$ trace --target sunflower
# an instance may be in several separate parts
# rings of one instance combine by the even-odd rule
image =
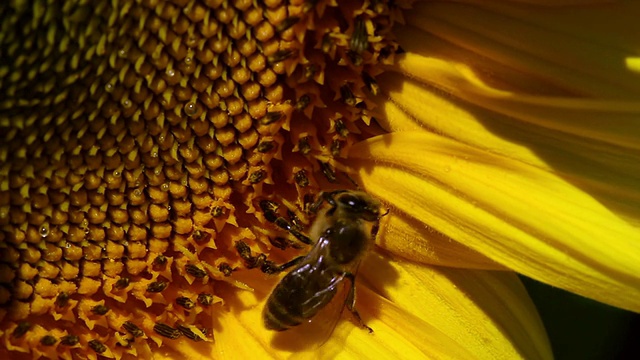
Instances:
[[[630,29],[640,9],[633,1],[606,5],[591,1],[568,1],[558,6],[492,1],[395,2],[374,1],[124,0],[120,1],[14,2],[0,5],[2,20],[0,39],[0,337],[2,358],[227,358],[311,356],[368,358],[551,358],[551,351],[542,323],[516,273],[628,310],[640,311],[639,185],[637,80],[638,56]],[[353,182],[388,206],[373,252],[361,264],[357,278],[357,307],[372,335],[344,316],[329,336],[310,339],[293,330],[278,335],[265,329],[260,315],[266,298],[281,275],[272,274],[275,266],[309,250],[294,236],[314,223],[307,207],[321,190],[356,187]]]
[[[380,124],[392,134],[366,140],[352,150],[368,191],[401,207],[405,214],[396,218],[420,219],[446,237],[459,242],[510,269],[555,286],[627,310],[640,312],[640,232],[638,228],[639,171],[637,114],[640,110],[637,64],[638,53],[628,29],[640,7],[634,1],[609,4],[550,7],[498,2],[473,2],[457,3],[428,3],[417,5],[407,18],[408,25],[397,32],[399,41],[407,51],[406,57],[397,63],[392,75],[378,81],[390,100],[384,104]],[[440,252],[418,246],[404,250],[409,257],[429,256]],[[413,238],[413,226],[401,225],[389,239]],[[582,35],[580,28],[592,23],[601,27],[594,37]],[[462,258],[444,260],[449,265],[461,266]],[[385,186],[390,176],[394,176],[394,187]],[[397,168],[404,175],[390,175]],[[423,157],[409,156],[419,152]]]

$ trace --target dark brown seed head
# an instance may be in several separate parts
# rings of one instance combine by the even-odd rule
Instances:
[[[195,303],[190,299],[187,297],[180,297],[176,298],[176,303],[186,309],[192,309],[194,306],[195,308]]]
[[[206,306],[211,305],[213,302],[213,295],[205,293],[202,293],[198,295],[198,301],[201,305]]]
[[[310,183],[305,170],[300,170],[294,174],[294,179],[296,183],[297,184],[301,187],[305,187],[309,186]]]
[[[151,283],[147,286],[147,290],[148,292],[157,293],[162,292],[168,285],[168,283],[163,281],[157,281]]]
[[[12,335],[15,338],[19,338],[26,334],[31,328],[32,324],[28,322],[24,321],[19,323],[17,327],[13,330]]]
[[[167,259],[166,256],[162,255],[157,255],[159,256],[156,256],[153,262],[153,265],[158,266],[162,266],[166,264],[167,263]]]
[[[189,328],[185,326],[181,325],[177,325],[177,328],[181,334],[193,341],[202,341],[203,339],[195,333]]]
[[[94,313],[98,315],[105,315],[109,310],[109,308],[103,305],[96,305],[90,310]]]
[[[51,335],[45,335],[40,339],[40,343],[44,346],[51,346],[55,344],[58,341],[57,338]]]
[[[257,147],[257,151],[261,153],[267,153],[271,151],[276,147],[275,142],[271,141],[263,141],[259,143]]]
[[[60,340],[60,344],[67,346],[73,346],[79,343],[79,339],[78,336],[74,335],[69,335],[62,337]]]
[[[64,292],[60,292],[56,298],[56,306],[60,308],[65,307],[68,303],[69,297],[68,293]]]
[[[260,121],[262,125],[268,125],[273,123],[283,118],[284,114],[282,112],[278,111],[273,111],[275,112],[267,112],[267,113]]]
[[[301,139],[300,137],[298,144],[298,148],[301,154],[306,155],[310,153],[311,151],[311,146],[309,142],[309,138],[307,137],[302,137]]]
[[[221,263],[218,267],[218,269],[222,272],[225,277],[231,276],[233,271],[233,270],[229,264],[225,263]]]
[[[276,26],[276,31],[280,33],[288,29],[300,21],[299,17],[292,16],[287,18],[282,22]]]
[[[310,104],[311,100],[310,96],[308,95],[302,95],[297,101],[295,105],[295,109],[298,111],[302,111]]]
[[[211,209],[211,215],[214,217],[219,217],[223,215],[224,215],[224,208],[219,206],[216,206]]]
[[[365,21],[361,18],[357,18],[354,23],[354,29],[353,33],[351,37],[350,46],[350,50],[358,54],[360,54],[366,50],[369,45],[367,37],[366,26]]]
[[[103,353],[107,350],[106,346],[99,341],[94,339],[88,342],[89,347],[99,354]]]
[[[137,326],[133,323],[129,321],[125,321],[122,326],[125,330],[135,337],[139,337],[145,334],[144,333],[138,326]]]
[[[119,279],[118,279],[115,284],[115,287],[118,289],[126,288],[129,284],[130,283],[130,279],[127,277],[123,277]]]
[[[251,250],[247,244],[243,241],[240,240],[235,243],[236,252],[237,251],[240,257],[246,261],[248,261],[252,259]]]
[[[187,264],[185,267],[186,272],[191,275],[197,278],[204,278],[207,274],[204,270],[196,266],[191,264]]]
[[[254,172],[249,175],[249,181],[251,184],[255,184],[260,182],[265,179],[265,178],[267,174],[265,170],[264,170],[261,169]]]
[[[166,324],[162,323],[156,323],[154,326],[154,331],[160,335],[170,339],[176,339],[180,337],[181,336],[181,332],[179,330],[172,327]]]

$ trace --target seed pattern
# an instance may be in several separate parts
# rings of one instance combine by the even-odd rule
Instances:
[[[90,340],[88,343],[89,347],[99,354],[104,353],[107,349],[105,345],[99,341],[94,339],[95,340]]]
[[[96,305],[90,310],[94,313],[98,315],[104,315],[109,311],[108,307],[107,307],[103,305]]]
[[[177,325],[177,330],[183,335],[191,340],[196,341],[201,341],[204,339],[201,337],[191,329],[188,327],[181,325]]]
[[[79,339],[78,336],[74,335],[67,335],[62,338],[60,343],[63,345],[69,346],[73,346],[79,343]]]
[[[181,331],[163,323],[157,323],[156,325],[155,323],[153,330],[160,335],[167,338],[172,339],[176,339],[181,336]]]
[[[198,295],[198,301],[201,305],[206,306],[208,306],[212,304],[213,302],[213,295],[204,293],[202,293]]]
[[[301,209],[328,182],[341,181],[335,165],[366,132],[364,128],[373,120],[370,97],[381,93],[375,79],[382,71],[379,64],[390,64],[401,50],[393,38],[392,28],[406,5],[403,1],[336,2],[325,0],[257,1],[235,0],[180,0],[66,1],[43,0],[31,3],[8,2],[0,7],[0,256],[0,340],[17,352],[31,353],[31,343],[47,347],[44,357],[95,358],[96,353],[119,358],[131,353],[147,354],[164,341],[213,341],[201,329],[209,327],[221,299],[211,292],[210,280],[233,282],[235,268],[256,267],[267,273],[277,270],[265,250],[301,246],[299,241],[261,216],[260,201],[268,198]],[[256,241],[226,230],[237,227],[251,232]],[[289,217],[295,231],[309,219]],[[12,358],[15,354],[5,348],[0,350],[0,358]],[[170,326],[155,319],[170,319]]]
[[[161,281],[155,281],[157,282],[150,283],[147,287],[146,291],[153,293],[157,293],[161,292],[165,289],[167,288],[168,284],[167,282]]]
[[[55,344],[58,340],[53,336],[49,335],[46,335],[41,338],[40,343],[45,346],[51,346]]]
[[[144,335],[144,333],[138,326],[133,323],[129,321],[127,321],[123,324],[123,328],[128,332],[135,337],[139,337]]]
[[[177,298],[176,299],[176,303],[186,309],[191,309],[195,307],[195,303],[190,299],[187,297],[179,297]]]

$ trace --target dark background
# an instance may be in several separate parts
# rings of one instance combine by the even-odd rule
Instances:
[[[522,276],[520,277],[538,309],[548,334],[556,360],[573,359],[587,360],[616,359],[633,359],[640,360],[640,315],[603,304]]]

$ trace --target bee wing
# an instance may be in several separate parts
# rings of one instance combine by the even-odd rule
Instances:
[[[329,288],[319,291],[314,298],[322,297],[322,291],[328,292],[335,289],[336,293],[330,302],[325,306],[309,321],[299,325],[284,332],[274,334],[272,341],[272,345],[295,352],[308,351],[312,352],[326,343],[330,338],[341,318],[345,308],[351,286],[350,280],[343,275],[337,275],[333,280],[333,289]],[[358,264],[354,264],[349,271],[355,274]]]
[[[343,274],[336,278],[336,294],[330,303],[310,322],[309,326],[314,326],[316,331],[318,332],[317,337],[318,342],[316,344],[318,348],[323,345],[330,339],[338,324],[343,319],[351,323],[349,311],[345,311],[349,299],[349,295],[352,285],[350,280]],[[359,263],[353,264],[347,272],[356,275]],[[321,324],[312,324],[315,322]]]

